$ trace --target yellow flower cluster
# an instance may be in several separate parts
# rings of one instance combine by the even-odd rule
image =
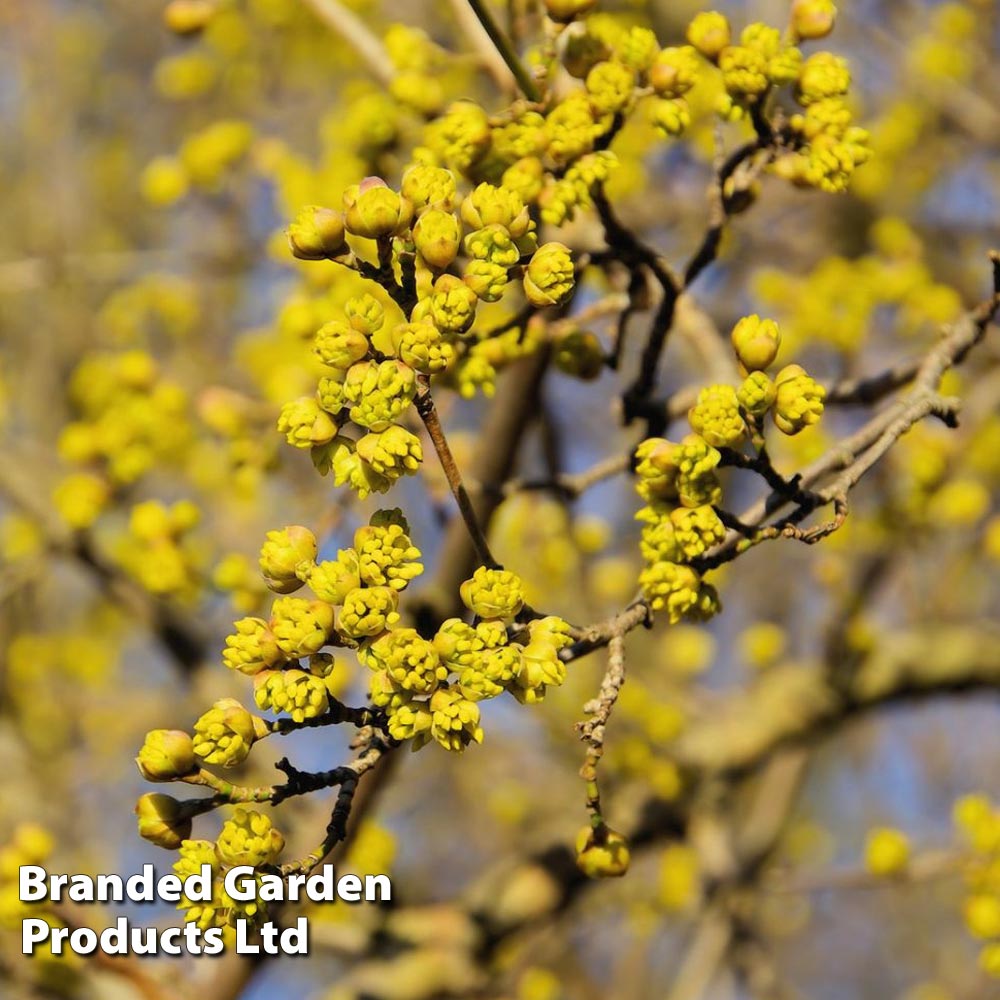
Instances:
[[[764,304],[780,318],[786,345],[794,350],[809,340],[826,344],[853,353],[864,346],[876,313],[888,315],[902,335],[910,336],[955,320],[962,310],[961,296],[952,288],[935,280],[925,259],[925,246],[917,233],[899,217],[885,216],[872,225],[868,235],[872,251],[852,259],[834,255],[823,258],[815,267],[801,276],[784,274],[772,269],[762,269],[755,278],[755,290]]]
[[[631,856],[628,842],[625,837],[616,831],[602,825],[597,827],[587,826],[579,831],[576,840],[576,865],[589,878],[621,877],[628,871]]]
[[[834,192],[844,191],[856,169],[870,158],[868,133],[854,125],[845,97],[851,80],[845,61],[824,50],[804,59],[797,43],[825,37],[833,28],[837,10],[830,0],[799,0],[793,7],[790,30],[783,35],[778,28],[757,21],[747,25],[736,40],[726,16],[714,10],[696,15],[686,28],[687,45],[653,49],[651,62],[635,70],[634,84],[653,89],[651,122],[664,135],[679,135],[692,121],[685,95],[702,80],[715,73],[723,87],[714,109],[723,118],[734,122],[751,116],[759,130],[758,117],[772,91],[789,86],[803,111],[791,118],[792,149],[779,157],[771,169],[796,184]],[[590,102],[595,115],[620,112],[625,106],[624,91],[626,75],[635,69],[624,64],[619,72],[604,68],[619,66],[617,62],[597,62],[587,76],[587,90],[592,90],[591,77],[597,76],[598,103]],[[579,42],[571,48],[574,66],[590,57],[609,53],[598,32],[589,45]]]
[[[964,904],[964,916],[966,925],[972,936],[983,943],[979,958],[981,968],[991,977],[1000,979],[1000,810],[984,795],[974,794],[963,797],[956,802],[953,810],[954,822],[970,854],[964,872],[967,895]]]
[[[600,200],[615,167],[634,168],[632,117],[647,135],[678,136],[721,87],[716,112],[727,121],[750,120],[763,142],[769,130],[765,105],[777,88],[787,88],[801,110],[776,135],[774,171],[798,184],[839,192],[867,157],[867,134],[853,125],[847,101],[851,75],[843,59],[824,51],[805,58],[798,44],[827,36],[837,15],[833,0],[794,0],[787,32],[756,22],[735,35],[725,15],[712,11],[692,18],[683,43],[661,48],[653,32],[611,15],[589,15],[595,0],[544,0],[545,12],[560,26],[579,20],[535,66],[539,83],[561,63],[570,76],[543,101],[518,101],[493,115],[471,100],[448,102],[462,73],[422,31],[393,24],[382,40],[393,69],[388,95],[363,89],[328,115],[321,128],[322,162],[315,170],[277,142],[262,142],[240,121],[219,121],[190,136],[176,156],[159,157],[144,172],[143,191],[151,203],[173,203],[193,187],[212,192],[244,158],[276,181],[288,215],[287,245],[302,267],[303,287],[280,312],[277,337],[243,345],[241,362],[281,410],[276,425],[291,446],[308,451],[317,469],[365,499],[420,469],[423,444],[409,426],[434,376],[463,396],[492,392],[498,368],[546,342],[545,320],[521,321],[520,313],[568,306],[576,289],[577,265],[563,242],[538,243],[538,224],[561,226]],[[216,568],[214,582],[252,615],[236,620],[223,655],[226,666],[252,678],[256,706],[302,725],[331,711],[337,663],[325,648],[346,645],[369,671],[374,714],[394,739],[460,751],[483,738],[479,702],[507,693],[530,704],[564,681],[571,629],[561,618],[533,616],[520,578],[500,568],[482,567],[460,589],[468,615],[443,622],[432,637],[401,623],[400,594],[423,569],[399,510],[378,512],[334,558],[322,559],[315,534],[297,524],[269,533],[259,556],[260,577],[275,597],[269,611],[258,611],[264,592],[245,557],[230,555]],[[678,443],[652,437],[636,453],[644,567],[639,581],[650,606],[673,622],[705,619],[719,610],[718,594],[695,567],[726,536],[717,471],[725,453],[758,443],[766,414],[789,436],[818,421],[825,391],[797,364],[768,375],[781,343],[776,323],[749,315],[732,330],[742,383],[705,386],[688,414],[692,433]],[[223,698],[199,718],[192,733],[151,731],[136,760],[151,781],[185,780],[205,764],[230,768],[244,763],[255,743],[280,727]],[[71,524],[88,526],[119,485],[130,483],[157,460],[162,441],[90,445],[91,423],[128,427],[114,391],[111,404],[84,408],[82,427],[67,434],[63,452],[83,470],[60,487]],[[139,829],[152,841],[181,849],[180,873],[205,860],[220,874],[229,864],[273,864],[284,842],[265,815],[239,808],[214,843],[190,840],[191,819],[175,800],[151,794],[139,802]],[[127,568],[153,592],[183,596],[199,578],[199,560],[185,546],[187,508],[139,504],[130,523],[136,562]],[[203,423],[229,441],[253,451],[255,437],[245,398],[214,389],[197,402]],[[221,85],[212,57],[191,53],[162,60],[156,74],[161,92],[178,99]],[[552,363],[584,379],[598,376],[605,362],[600,340],[559,320]],[[628,846],[614,830],[584,830],[577,861],[588,875],[621,875],[628,866]],[[173,0],[165,17],[173,31],[191,36],[219,25],[200,0]],[[422,128],[422,143],[392,185],[375,176],[349,185],[370,163],[395,172],[410,128]],[[186,915],[203,926],[227,926],[241,910],[220,896]],[[650,737],[670,739],[681,724],[679,712],[646,719]],[[652,783],[667,797],[681,784],[675,765],[665,763]],[[162,381],[144,374],[136,352],[133,392],[148,396]],[[152,427],[185,433],[182,399],[173,420],[161,411]],[[345,192],[337,208],[316,204],[330,188]],[[294,355],[308,341],[312,359]],[[482,331],[484,316],[499,332]]]
[[[202,551],[188,535],[200,522],[201,512],[192,501],[179,501],[168,507],[159,501],[151,500],[135,504],[130,513],[127,535],[120,539],[116,552],[119,564],[149,592],[158,596],[169,596],[184,601],[197,596],[201,580]]]
[[[20,929],[22,920],[30,916],[52,919],[39,910],[39,906],[22,902],[19,895],[18,875],[20,866],[33,865],[44,865],[48,860],[55,846],[54,839],[46,829],[34,823],[22,823],[14,829],[11,839],[0,848],[0,929],[11,931]]]
[[[191,438],[192,429],[188,417],[188,397],[179,385],[162,376],[153,358],[143,350],[128,350],[120,353],[90,353],[79,363],[70,380],[70,396],[79,416],[64,427],[59,442],[60,457],[79,469],[59,482],[52,500],[63,519],[73,528],[89,528],[105,508],[116,488],[133,484],[158,464],[178,461]]]
[[[511,571],[481,567],[461,587],[462,600],[477,618],[474,625],[456,617],[443,623],[432,640],[424,639],[412,628],[387,629],[362,641],[358,657],[372,670],[371,697],[374,704],[387,712],[389,734],[400,740],[411,739],[414,751],[432,740],[455,752],[483,739],[478,702],[508,692],[524,704],[543,700],[548,686],[562,684],[567,671],[558,654],[570,641],[567,624],[557,617],[538,618],[521,627],[515,622],[524,605],[523,584]]]
[[[899,830],[887,827],[877,827],[869,832],[865,846],[865,867],[872,874],[881,877],[890,877],[897,876],[904,872],[909,862],[910,854],[910,844],[905,834]]]
[[[845,191],[856,170],[870,159],[869,135],[867,131],[853,124],[853,117],[845,98],[850,84],[850,74],[845,60],[828,52],[817,52],[802,63],[796,80],[795,97],[804,110],[791,118],[790,125],[800,144],[798,151],[779,158],[772,169],[796,185],[812,187],[833,193]]]
[[[361,271],[394,295],[403,312],[403,322],[388,322],[380,302],[368,293],[347,302],[347,319],[325,322],[315,334],[315,357],[335,372],[322,379],[315,397],[303,397],[285,405],[278,425],[292,445],[311,449],[320,472],[333,471],[337,485],[347,483],[361,494],[385,491],[398,476],[414,472],[422,459],[420,442],[397,422],[412,401],[422,378],[442,373],[464,395],[492,391],[496,365],[523,355],[531,346],[522,338],[502,338],[490,345],[470,334],[482,303],[497,303],[520,275],[523,294],[536,309],[563,304],[575,288],[575,272],[568,248],[558,242],[537,247],[535,224],[518,187],[481,182],[460,200],[455,173],[435,163],[428,149],[404,170],[398,193],[378,178],[369,178],[345,191],[343,212],[307,205],[287,230],[292,255],[304,260],[332,259],[355,267],[350,236],[377,242],[381,269]],[[476,135],[458,127],[479,120],[480,108],[465,101],[436,120],[447,136],[454,124],[457,147],[443,159],[452,164]],[[358,441],[339,432],[348,420],[369,432]],[[508,125],[507,144],[519,148],[526,140]]]
[[[269,619],[246,617],[235,622],[235,632],[227,638],[223,659],[227,666],[254,678],[254,695],[258,708],[289,714],[297,723],[324,714],[341,680],[334,675],[335,660],[320,650],[337,634],[339,643],[352,645],[398,623],[398,595],[421,570],[419,550],[410,542],[408,524],[399,510],[376,511],[369,523],[356,531],[353,547],[339,550],[335,559],[316,561],[318,546],[314,535],[301,525],[270,532],[261,553],[260,568],[269,588],[287,596],[308,583],[316,600],[286,596],[274,601]]]
[[[666,71],[653,69],[660,49],[652,30],[637,26],[625,29],[615,18],[597,14],[579,23],[580,31],[568,33],[560,56],[565,67],[580,83],[542,110],[516,105],[492,118],[473,101],[456,101],[425,128],[424,147],[416,152],[420,163],[446,166],[474,182],[487,182],[516,193],[527,204],[538,204],[545,222],[558,226],[572,217],[577,209],[588,207],[594,187],[605,182],[618,159],[605,148],[638,103],[648,97],[655,73],[660,80]],[[649,99],[675,108],[674,117],[690,120],[680,95],[686,88],[678,83],[674,101],[653,97]],[[559,21],[572,20],[592,5],[569,4],[574,10],[558,14]]]
[[[143,195],[153,205],[168,206],[183,198],[194,187],[211,193],[219,189],[226,175],[246,158],[254,138],[253,128],[246,122],[234,119],[228,119],[215,122],[186,136],[176,156],[164,155],[154,158],[145,168],[140,182]],[[172,65],[165,78],[161,70],[161,88],[164,84],[179,96],[188,96],[192,85],[196,88],[204,85],[204,61],[192,61],[190,57]]]
[[[748,375],[732,395],[741,412],[758,421],[770,411],[777,429],[788,435],[793,435],[818,422],[824,408],[825,389],[809,376],[801,366],[794,364],[786,366],[779,371],[772,382],[765,371],[776,359],[781,342],[780,327],[771,319],[762,319],[756,314],[740,319],[732,330],[731,341],[742,369]],[[701,397],[688,416],[693,428],[703,434],[709,442],[726,448],[741,442],[742,435],[735,436],[735,418],[730,410],[720,404],[714,395],[709,395],[704,402]],[[728,434],[732,439],[732,444],[723,440]],[[712,387],[719,391],[729,387]],[[725,402],[732,402],[727,394]]]
[[[291,401],[282,408],[277,427],[292,446],[310,449],[315,466],[323,473],[332,471],[336,485],[348,484],[363,498],[371,492],[383,493],[402,475],[414,474],[423,458],[420,440],[398,422],[416,394],[416,370],[399,358],[385,357],[376,345],[385,331],[385,310],[378,300],[367,293],[347,301],[344,320],[331,320],[317,330],[314,341],[315,356],[333,372],[320,378],[316,394]],[[349,421],[366,433],[355,439],[340,432]],[[398,344],[409,343],[398,326],[393,332]]]
[[[703,619],[712,616],[719,608],[717,593],[686,562],[708,550],[724,537],[724,529],[712,507],[722,496],[715,470],[722,456],[698,435],[690,435],[679,444],[660,438],[650,438],[641,443],[636,453],[637,490],[649,504],[636,515],[644,523],[641,546],[646,565],[640,576],[640,586],[654,611],[666,611],[669,621],[675,624],[683,618]]]
[[[635,516],[644,523],[640,546],[646,565],[639,578],[645,595],[655,611],[666,610],[671,624],[686,618],[706,618],[719,610],[715,589],[703,582],[691,564],[725,538],[725,528],[715,509],[722,496],[716,470],[723,457],[719,449],[740,449],[749,438],[760,434],[760,420],[770,411],[777,429],[790,436],[817,422],[823,410],[824,389],[798,365],[785,366],[772,381],[764,370],[775,361],[780,345],[780,330],[774,321],[753,315],[739,319],[732,332],[733,349],[746,376],[738,388],[722,384],[703,387],[687,417],[694,432],[678,444],[659,437],[642,441],[636,452],[637,490],[648,505]]]
[[[371,695],[374,705],[386,711],[389,733],[397,739],[414,739],[414,749],[433,739],[452,751],[482,740],[477,702],[508,691],[525,704],[542,700],[548,686],[562,684],[566,672],[558,652],[570,642],[568,625],[554,616],[515,625],[525,602],[521,580],[508,571],[481,567],[461,588],[462,599],[477,618],[475,626],[453,618],[443,624],[432,641],[422,638],[413,628],[399,628],[398,595],[422,569],[401,512],[379,511],[356,534],[353,548],[340,550],[335,560],[317,561],[318,545],[311,531],[298,525],[270,532],[261,551],[260,568],[268,587],[284,596],[274,600],[269,620],[249,617],[237,621],[223,653],[226,666],[252,677],[257,707],[289,715],[298,724],[328,711],[335,660],[320,650],[332,640],[357,648],[359,660],[372,670]],[[270,726],[233,699],[222,699],[196,721],[193,738],[182,732],[157,730],[149,733],[136,761],[142,773],[151,781],[182,780],[196,768],[196,760],[229,768],[245,761],[255,742],[269,734]],[[154,818],[139,825],[147,837],[170,847],[185,836],[185,822],[162,797],[144,804]],[[290,595],[306,583],[315,592],[315,601]],[[175,822],[163,824],[164,814]]]
[[[300,525],[269,532],[260,554],[260,572],[269,588],[281,595],[273,601],[269,619],[249,617],[238,620],[223,653],[225,665],[252,678],[257,707],[287,715],[297,724],[326,713],[341,681],[333,676],[338,662],[322,648],[334,640],[338,645],[359,646],[388,631],[398,622],[398,593],[420,572],[419,551],[410,542],[407,523],[398,510],[379,511],[356,533],[354,547],[340,550],[335,560],[317,561],[319,549],[314,534]],[[181,731],[156,730],[149,732],[135,762],[145,778],[157,782],[185,780],[198,772],[199,762],[230,768],[244,763],[256,742],[272,733],[272,726],[231,697],[218,701],[194,723],[193,736]],[[158,845],[175,849],[190,835],[191,819],[180,804],[169,796],[147,795],[137,805],[140,834]],[[140,505],[133,529],[138,538],[161,543],[165,532],[174,530],[175,512],[155,505]],[[233,830],[227,842],[244,845],[249,836],[265,836],[256,828],[264,821],[254,819],[246,830]],[[291,596],[307,582],[316,599]],[[231,846],[219,856],[233,865],[237,849]]]
[[[228,767],[236,766],[246,760],[254,743],[268,734],[266,724],[262,719],[255,717],[235,699],[227,698],[218,701],[195,722],[191,748],[195,756],[206,763]],[[149,733],[138,758],[140,771],[149,770],[144,758],[152,748]],[[186,769],[178,768],[177,778],[186,773]],[[164,776],[157,780],[174,780]],[[182,757],[180,764],[186,763],[186,757]]]
[[[203,930],[214,927],[232,930],[238,920],[247,920],[256,925],[266,920],[266,904],[255,899],[237,902],[225,890],[224,880],[227,869],[248,865],[256,868],[276,863],[284,847],[284,836],[273,826],[269,816],[258,811],[237,807],[223,825],[216,842],[186,839],[179,845],[179,857],[173,866],[173,872],[182,879],[200,872],[203,865],[210,865],[212,877],[212,898],[207,901],[195,901],[182,897],[177,907],[183,912],[185,921],[194,923]]]

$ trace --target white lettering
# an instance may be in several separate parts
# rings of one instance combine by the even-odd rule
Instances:
[[[19,867],[19,899],[23,902],[32,902],[41,900],[46,897],[46,870],[40,866],[30,865]]]
[[[358,876],[351,874],[341,876],[337,883],[337,892],[341,899],[347,902],[360,902],[362,897],[362,891],[363,885],[361,880]]]
[[[37,918],[30,918],[22,920],[22,955],[33,955],[35,945],[45,941],[49,936],[51,928],[45,920]]]

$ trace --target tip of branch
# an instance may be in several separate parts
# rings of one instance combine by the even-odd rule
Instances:
[[[993,274],[993,287],[995,295],[1000,296],[1000,251],[993,249],[988,252],[988,257],[992,264]]]

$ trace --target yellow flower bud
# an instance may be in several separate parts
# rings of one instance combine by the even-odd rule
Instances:
[[[762,319],[755,314],[740,319],[733,328],[731,335],[732,345],[740,362],[747,372],[763,370],[773,363],[777,355],[781,341],[780,331],[774,320]]]
[[[165,206],[174,204],[188,193],[189,179],[186,170],[176,157],[168,156],[159,156],[150,161],[143,171],[140,180],[141,192],[146,201],[155,206]]]
[[[164,794],[148,793],[138,799],[134,811],[138,818],[138,833],[145,839],[156,845],[169,850],[175,850],[180,847],[182,842],[190,837],[192,830],[192,819],[185,815],[181,803],[172,797]]]
[[[505,266],[485,260],[471,260],[467,266],[463,275],[463,281],[480,300],[488,302],[496,302],[501,298],[508,283],[508,270]]]
[[[374,636],[394,626],[399,620],[397,591],[387,586],[357,588],[346,595],[339,619],[339,628],[345,634],[355,638]]]
[[[368,354],[369,346],[368,338],[353,326],[338,320],[333,320],[326,323],[316,332],[313,351],[322,363],[338,370],[345,370]]]
[[[525,202],[532,201],[537,197],[542,188],[545,174],[544,166],[538,156],[529,156],[518,160],[505,170],[501,179],[502,186],[514,192]]]
[[[910,851],[909,841],[901,831],[890,828],[876,828],[869,833],[865,847],[865,865],[868,871],[877,876],[885,877],[899,874],[905,869],[909,861]]]
[[[580,330],[572,330],[559,338],[555,345],[553,357],[553,362],[560,371],[586,381],[598,378],[603,371],[605,359],[603,347],[598,337],[590,331]]]
[[[752,98],[764,93],[769,85],[767,58],[758,49],[743,45],[736,45],[725,48],[719,55],[719,66],[722,71],[724,85],[730,97],[739,99]]]
[[[585,81],[591,104],[596,114],[600,115],[617,113],[623,110],[631,99],[635,89],[635,72],[623,63],[611,59],[599,63],[589,72]]]
[[[345,303],[344,310],[351,327],[369,337],[373,336],[382,328],[384,321],[384,307],[375,297],[367,292],[350,299]]]
[[[359,185],[353,186],[344,193],[345,223],[348,232],[358,236],[374,239],[397,235],[408,228],[413,216],[413,207],[410,202],[388,187],[381,178],[367,177]]]
[[[978,963],[980,968],[990,977],[996,979],[1000,979],[1000,943],[991,943],[983,948],[980,952]]]
[[[475,571],[472,578],[463,582],[460,588],[461,599],[475,614],[488,619],[513,619],[521,609],[524,602],[524,592],[522,580],[510,570],[492,569],[482,566]]]
[[[285,840],[280,832],[273,828],[271,820],[266,814],[238,806],[231,817],[224,823],[216,845],[216,852],[220,861],[227,866],[249,865],[255,867],[275,862],[283,849]]]
[[[799,72],[796,93],[799,102],[805,106],[830,98],[839,97],[847,93],[851,82],[850,73],[846,60],[829,52],[817,52],[802,63]]]
[[[276,640],[267,623],[259,618],[247,617],[234,621],[235,632],[225,638],[226,647],[223,651],[223,659],[226,666],[249,676],[275,664],[283,658]]]
[[[773,419],[779,430],[788,435],[795,435],[805,428],[818,422],[824,410],[825,389],[814,380],[798,365],[789,365],[780,371],[775,380],[776,394],[773,413]]]
[[[575,273],[571,254],[568,247],[558,242],[551,242],[543,245],[534,253],[524,273],[523,284],[525,294],[530,303],[540,308],[552,305],[559,305],[566,301],[573,289],[575,281]]]
[[[793,34],[799,39],[808,40],[816,40],[826,37],[833,29],[838,10],[832,0],[793,0],[791,12],[791,26]]]
[[[1000,898],[994,894],[980,892],[972,895],[965,901],[964,910],[964,918],[970,933],[975,937],[982,940],[986,940],[1000,937]]]
[[[753,371],[737,389],[737,398],[740,406],[754,417],[762,417],[770,408],[776,397],[776,391],[773,383],[766,373],[759,371]]]
[[[192,739],[186,732],[175,730],[161,730],[147,732],[143,746],[135,760],[139,771],[146,780],[156,782],[171,781],[191,773],[196,768]]]
[[[301,397],[287,403],[282,407],[277,424],[277,429],[284,434],[288,443],[299,448],[309,448],[330,442],[337,434],[337,425],[329,413],[320,407],[319,403],[314,397]]]
[[[287,713],[294,721],[299,722],[324,714],[329,706],[327,686],[323,678],[299,669],[266,670],[254,675],[254,699],[258,708],[279,713]]]
[[[402,361],[419,372],[431,374],[444,370],[451,362],[454,356],[454,350],[451,344],[444,340],[440,331],[431,322],[411,322],[397,325],[392,332],[392,347]]]
[[[440,167],[421,164],[415,164],[408,167],[403,173],[401,187],[401,194],[414,205],[415,209],[420,210],[432,205],[442,209],[450,209],[453,205],[456,193],[456,184],[454,176],[450,171]]]
[[[216,702],[213,707],[199,718],[194,727],[193,749],[196,756],[208,763],[231,767],[241,763],[246,759],[254,742],[267,733],[266,724],[260,719],[256,718],[234,698],[225,698]]]
[[[436,119],[428,130],[428,141],[444,160],[464,173],[485,156],[491,145],[491,128],[488,114],[478,103],[468,100],[459,100],[450,105],[443,115]]]
[[[215,12],[215,5],[209,0],[170,0],[163,12],[163,20],[166,27],[177,35],[185,36],[197,34],[203,30],[210,20]]]
[[[677,498],[676,476],[678,471],[674,459],[678,446],[674,443],[662,438],[647,438],[637,447],[635,455],[636,471],[639,478],[638,491],[643,498],[648,500],[661,499],[668,500]]]
[[[697,611],[701,592],[701,581],[698,575],[691,567],[668,561],[651,563],[640,573],[639,582],[644,594],[654,611],[664,611],[671,624],[676,624],[683,618]]]
[[[279,593],[289,593],[299,588],[315,560],[318,549],[316,538],[312,531],[300,525],[292,525],[279,530],[269,531],[260,553],[259,563],[261,572],[269,588]]]
[[[345,240],[345,224],[343,214],[330,209],[318,206],[307,206],[301,210],[296,218],[289,226],[287,233],[288,244],[294,257],[305,260],[317,260],[336,257],[348,250]]]
[[[731,30],[727,19],[723,14],[715,11],[698,13],[688,25],[686,36],[689,43],[709,60],[716,60],[723,49],[731,44]]]
[[[724,447],[734,448],[740,446],[746,435],[746,426],[741,413],[736,390],[731,386],[722,384],[707,386],[699,392],[695,406],[690,409],[688,416],[691,427],[710,445],[717,448]]]
[[[737,647],[743,660],[753,669],[763,669],[776,663],[785,652],[787,643],[787,634],[781,626],[772,622],[762,621],[749,626],[739,635]]]
[[[474,291],[454,275],[444,274],[435,281],[433,292],[430,298],[430,315],[437,328],[444,332],[460,334],[466,332],[474,323],[478,300]]]
[[[533,226],[528,210],[520,196],[514,191],[482,182],[462,202],[460,211],[463,220],[470,229],[477,230],[496,225],[501,226],[515,239],[519,239],[531,231]]]
[[[413,228],[413,238],[415,246],[427,264],[438,270],[443,270],[449,266],[457,254],[460,247],[461,235],[458,219],[450,212],[439,209],[431,208],[422,213]]]
[[[271,610],[270,628],[274,635],[279,649],[290,659],[318,652],[327,641],[334,629],[334,609],[325,602],[292,597],[284,597],[274,601]]]
[[[55,847],[55,841],[51,833],[42,825],[31,822],[19,823],[14,832],[11,847],[17,854],[19,864],[37,864],[42,865],[51,855]]]
[[[656,93],[663,97],[673,98],[680,97],[691,89],[697,81],[700,66],[697,53],[693,46],[666,47],[659,53],[649,72],[649,81]]]
[[[482,743],[484,734],[480,724],[480,710],[475,702],[466,698],[458,688],[440,688],[430,698],[429,706],[431,713],[431,735],[444,748],[454,752],[462,752],[471,742]]]
[[[354,549],[341,549],[335,560],[326,560],[312,566],[308,575],[307,583],[319,599],[330,604],[342,604],[346,595],[352,590],[361,585],[358,556]]]
[[[97,519],[110,499],[111,490],[107,480],[96,474],[82,472],[69,474],[58,484],[53,492],[53,501],[63,521],[73,529],[83,529],[91,526]]]
[[[665,136],[679,136],[690,124],[690,112],[686,100],[680,97],[676,98],[657,100],[653,101],[651,120],[655,128]]]
[[[596,4],[597,0],[544,0],[545,11],[553,21],[564,24],[569,23],[593,9]]]
[[[577,835],[576,844],[576,865],[589,878],[621,877],[628,871],[630,860],[630,852],[628,842],[624,836],[608,827],[603,825],[595,829],[590,826],[582,828]]]

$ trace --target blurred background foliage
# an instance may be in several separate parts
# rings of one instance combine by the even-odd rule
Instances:
[[[20,823],[38,823],[53,834],[52,870],[128,872],[165,856],[136,837],[130,810],[143,785],[130,760],[147,728],[191,722],[212,699],[246,694],[218,660],[232,618],[262,606],[255,559],[266,529],[310,523],[332,551],[380,504],[334,491],[272,429],[281,402],[310,390],[317,371],[308,346],[316,326],[358,288],[329,266],[291,260],[280,231],[304,203],[330,204],[367,173],[397,180],[427,113],[462,95],[503,105],[451,3],[349,2],[386,47],[388,86],[300,0],[225,1],[199,37],[181,38],[165,29],[158,0],[0,0],[0,749],[0,835],[9,843]],[[566,684],[535,710],[490,703],[486,745],[456,759],[433,748],[399,761],[353,843],[347,865],[393,874],[400,922],[419,917],[406,967],[368,959],[366,995],[585,998],[800,996],[823,1000],[973,1000],[1000,995],[961,916],[970,891],[957,863],[925,877],[866,878],[865,845],[873,827],[905,829],[914,852],[955,851],[952,804],[967,792],[996,792],[997,704],[989,692],[923,700],[815,731],[802,741],[786,803],[767,794],[767,768],[703,796],[679,837],[666,826],[638,846],[628,878],[574,892],[553,908],[520,860],[571,840],[583,817],[575,721],[604,669],[600,653],[573,666]],[[939,329],[984,295],[1000,214],[998,12],[991,0],[935,2],[846,2],[826,47],[850,58],[856,118],[871,131],[874,155],[845,195],[828,196],[765,177],[756,203],[727,229],[717,262],[684,298],[659,392],[715,379],[721,363],[712,345],[739,317],[755,310],[781,322],[787,354],[827,385],[927,351]],[[628,638],[629,679],[611,729],[602,777],[609,820],[630,829],[651,800],[675,801],[685,782],[675,745],[753,693],[752,712],[797,713],[795,675],[837,656],[867,655],[918,626],[933,641],[981,652],[1000,603],[1000,354],[994,334],[946,386],[965,400],[960,429],[918,425],[855,494],[848,524],[817,549],[773,542],[736,561],[720,579],[725,612],[707,626],[656,627]],[[569,503],[544,491],[522,491],[500,505],[489,530],[499,558],[527,580],[529,602],[582,623],[610,615],[631,600],[640,566],[633,486],[618,476]],[[694,104],[694,124],[684,139],[664,141],[639,120],[614,142],[622,164],[607,188],[622,218],[679,264],[705,231],[714,124]],[[614,408],[616,375],[585,383],[552,369],[534,401],[514,472],[525,479],[580,471],[635,444]],[[385,916],[342,906],[316,910],[311,960],[271,962],[226,980],[219,962],[192,963],[190,996],[324,996],[368,947],[362,938]],[[753,891],[741,898],[733,956],[701,990],[674,981],[693,945],[708,948],[719,820],[757,811],[777,826]],[[0,953],[2,995],[130,996],[143,986],[94,962],[26,963],[7,933]],[[398,485],[391,502],[407,510],[433,592],[450,510],[446,485],[428,461],[423,476]],[[501,940],[482,963],[456,967],[452,905],[495,895],[529,926]],[[481,391],[440,404],[460,465],[492,447],[483,429],[493,402]],[[861,407],[830,408],[822,424],[775,448],[778,467],[791,473],[861,421]],[[605,5],[626,23],[650,24],[663,44],[679,43],[698,3]],[[173,505],[173,543],[145,547],[132,510],[149,499]],[[319,766],[347,756],[345,737],[329,730],[292,736],[297,754]],[[737,22],[786,23],[787,3],[719,4]],[[100,427],[112,465],[110,480],[92,476],[80,425]],[[322,827],[324,802],[288,803],[283,828]],[[269,781],[284,745],[257,753],[240,780]],[[572,245],[600,245],[600,231],[586,214],[569,226]],[[737,474],[726,488],[737,510],[755,494]],[[347,701],[363,699],[361,676],[343,678]],[[142,909],[136,919],[171,922],[175,914]],[[607,342],[614,319],[600,316],[591,326]],[[585,287],[577,309],[607,290]],[[718,738],[739,736],[740,713]],[[724,126],[734,142],[748,126]]]

